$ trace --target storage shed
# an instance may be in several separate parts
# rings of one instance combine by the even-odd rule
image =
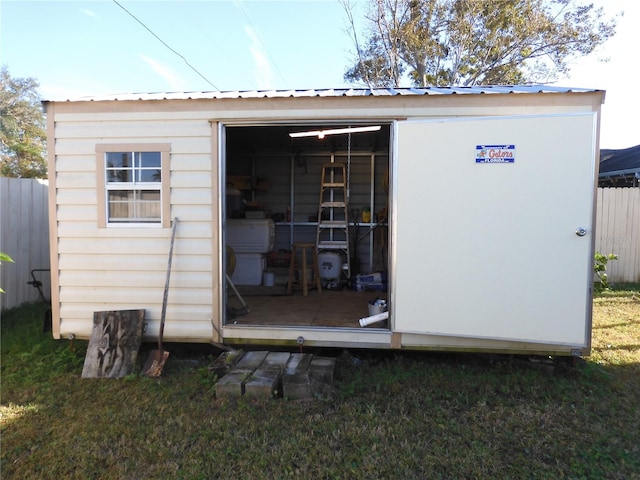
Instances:
[[[55,338],[90,338],[94,311],[146,309],[145,341],[157,339],[173,219],[178,219],[164,333],[166,341],[257,345],[350,347],[586,355],[590,349],[594,204],[599,153],[598,137],[603,91],[531,85],[443,88],[302,90],[120,95],[45,102],[48,123],[53,332]]]

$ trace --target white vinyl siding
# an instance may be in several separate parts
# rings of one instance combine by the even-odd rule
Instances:
[[[146,310],[147,336],[152,339],[157,334],[162,304],[171,233],[170,222],[175,217],[179,218],[175,242],[166,318],[165,336],[166,340],[194,341],[212,337],[211,320],[218,308],[212,257],[217,255],[212,246],[217,207],[212,200],[212,162],[210,114],[193,112],[171,121],[160,114],[146,114],[137,120],[135,111],[115,114],[96,114],[87,119],[83,115],[65,114],[55,119],[56,149],[55,165],[51,167],[51,176],[55,175],[55,201],[56,205],[55,242],[59,284],[54,297],[58,299],[60,323],[59,334],[64,338],[71,334],[87,339],[91,334],[93,311],[142,308]],[[139,151],[143,150],[166,152],[167,161],[162,173],[164,188],[162,224],[149,228],[126,224],[106,229],[106,202],[104,152]],[[174,132],[175,136],[167,137],[167,132]]]

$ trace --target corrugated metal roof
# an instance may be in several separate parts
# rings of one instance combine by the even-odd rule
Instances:
[[[466,95],[489,94],[520,94],[569,93],[567,92],[582,93],[600,91],[596,89],[575,88],[543,85],[517,85],[509,86],[495,85],[497,86],[443,87],[384,88],[350,88],[328,89],[282,90],[215,91],[197,92],[141,93],[118,94],[84,97],[64,100],[73,102],[90,101],[179,100],[214,99],[267,98],[343,97],[370,96],[377,96],[446,95],[461,94]]]

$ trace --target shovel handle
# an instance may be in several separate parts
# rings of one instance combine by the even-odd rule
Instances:
[[[173,250],[178,219],[176,216],[173,220],[171,239],[165,285],[164,289],[163,302],[162,306],[160,327],[158,339],[158,349],[161,353],[163,351],[162,342],[164,330],[165,319],[166,313],[171,270],[172,264]]]

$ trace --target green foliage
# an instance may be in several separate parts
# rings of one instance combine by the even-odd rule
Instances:
[[[2,252],[0,252],[0,266],[3,261],[6,262],[13,262],[12,258],[8,255]],[[0,293],[4,293],[4,291],[0,286]]]
[[[596,277],[596,281],[594,283],[594,289],[597,294],[610,289],[606,272],[607,263],[611,260],[618,260],[618,255],[612,253],[608,254],[601,254],[600,252],[596,252],[594,256],[594,272]]]
[[[372,87],[395,87],[401,85],[405,72],[414,86],[445,85],[516,84],[530,82],[548,82],[567,72],[572,59],[590,54],[615,33],[615,19],[606,19],[602,8],[595,8],[592,4],[582,5],[576,0],[498,0],[491,2],[483,0],[370,0],[370,12],[366,18],[369,29],[362,47],[359,41],[349,3],[345,3],[355,44],[356,58],[353,66],[346,71],[344,80],[364,83]]]
[[[33,78],[12,78],[6,66],[3,66],[0,75],[0,175],[10,177],[35,178],[47,178],[46,153],[46,139],[45,118],[40,104],[41,100],[37,92],[38,84]]]

